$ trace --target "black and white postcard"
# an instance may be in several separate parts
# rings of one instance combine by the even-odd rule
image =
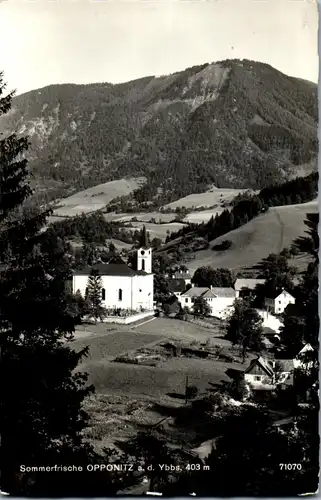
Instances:
[[[318,148],[318,3],[310,0],[0,0],[0,483],[1,494],[22,498],[67,498],[131,496],[195,497],[293,497],[317,494],[319,470],[319,350],[318,277],[319,267]]]

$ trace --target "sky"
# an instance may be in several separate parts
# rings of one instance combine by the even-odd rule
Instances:
[[[150,75],[165,75],[192,66],[231,58],[250,59],[268,63],[286,74],[316,82],[318,81],[318,10],[316,1],[312,0],[0,0],[0,18],[1,22],[0,39],[0,68],[4,73],[9,89],[16,89],[18,94],[51,84],[64,83],[123,82]]]

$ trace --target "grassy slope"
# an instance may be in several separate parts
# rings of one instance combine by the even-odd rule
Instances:
[[[128,327],[119,327],[117,333],[107,333],[74,341],[73,345],[76,350],[88,345],[90,349],[89,357],[85,359],[81,369],[89,373],[89,381],[95,385],[97,391],[101,393],[124,395],[129,394],[143,397],[148,396],[156,398],[161,398],[172,392],[183,393],[187,374],[191,385],[196,384],[202,392],[208,387],[209,381],[218,383],[223,379],[227,379],[225,372],[230,366],[235,368],[239,365],[220,362],[213,365],[213,361],[189,358],[172,358],[156,367],[144,366],[111,362],[114,357],[136,349],[170,339],[177,341],[189,342],[195,340],[204,342],[211,336],[211,345],[230,346],[230,342],[217,337],[218,333],[216,326],[211,330],[186,322],[164,318],[158,318],[141,326],[134,331],[130,331]],[[114,325],[106,325],[106,329],[111,327]]]
[[[268,256],[271,253],[279,253],[284,247],[289,247],[294,239],[303,234],[305,230],[304,221],[306,217],[306,213],[318,211],[318,202],[315,201],[303,204],[277,207],[272,208],[266,213],[257,217],[238,229],[234,230],[219,238],[210,242],[210,249],[202,251],[196,253],[196,259],[189,263],[189,267],[191,271],[195,271],[198,267],[206,265],[234,269],[238,269],[251,266]],[[227,239],[232,241],[232,246],[229,250],[221,252],[212,251],[211,247],[215,244]],[[296,261],[299,266],[303,263],[302,259]]]
[[[135,178],[122,179],[100,184],[82,191],[62,200],[58,201],[59,208],[54,211],[54,215],[59,216],[74,216],[99,210],[104,208],[112,199],[129,194],[139,187],[144,183],[145,179],[146,178],[141,177]]]
[[[222,203],[228,203],[240,193],[245,191],[240,189],[236,189],[220,188],[213,187],[208,190],[202,193],[188,195],[164,206],[164,208],[170,208],[174,210],[178,207],[192,208],[203,207],[211,207],[215,205],[222,205]]]
[[[176,222],[167,224],[163,224],[141,223],[134,223],[133,221],[133,228],[128,228],[128,230],[133,231],[135,231],[135,229],[141,229],[144,224],[146,228],[149,233],[150,237],[150,239],[152,239],[156,237],[165,240],[165,239],[167,235],[167,231],[174,232],[175,232],[181,229],[184,225],[184,224]]]

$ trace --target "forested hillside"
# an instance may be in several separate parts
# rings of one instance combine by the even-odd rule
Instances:
[[[182,252],[188,252],[206,249],[210,247],[210,241],[214,240],[244,225],[259,215],[266,212],[272,207],[282,206],[305,203],[314,200],[318,194],[318,183],[319,177],[317,171],[305,177],[292,180],[282,184],[275,184],[263,189],[256,195],[241,195],[235,199],[234,205],[231,210],[226,209],[221,213],[210,219],[207,223],[187,225],[177,232],[173,232],[167,237],[166,244],[157,251],[160,253],[176,254]],[[219,246],[215,245],[211,249],[215,251],[224,251],[230,248],[228,240],[222,240]]]
[[[289,77],[265,64],[244,60],[228,60],[195,67],[167,76],[155,78],[151,76],[123,84],[53,85],[18,96],[14,99],[11,112],[0,120],[0,131],[6,134],[14,130],[23,135],[28,134],[32,143],[30,167],[33,175],[32,181],[40,200],[52,200],[100,183],[129,176],[147,176],[147,183],[136,195],[138,201],[157,199],[160,205],[190,194],[204,191],[211,182],[219,187],[260,189],[272,183],[288,179],[297,174],[306,175],[316,168],[317,144],[317,87],[309,82]]]

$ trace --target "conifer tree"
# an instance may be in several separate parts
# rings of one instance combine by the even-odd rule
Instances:
[[[88,308],[88,312],[90,316],[94,318],[96,323],[99,319],[102,321],[105,315],[105,309],[102,303],[102,296],[103,288],[101,276],[97,270],[93,268],[91,274],[88,279],[86,293],[86,297]]]
[[[260,353],[263,347],[262,340],[263,329],[262,326],[262,320],[256,310],[250,307],[249,303],[245,300],[237,299],[234,304],[234,311],[228,321],[226,329],[226,339],[231,341],[233,345],[238,345],[244,363],[247,352],[252,351]]]

